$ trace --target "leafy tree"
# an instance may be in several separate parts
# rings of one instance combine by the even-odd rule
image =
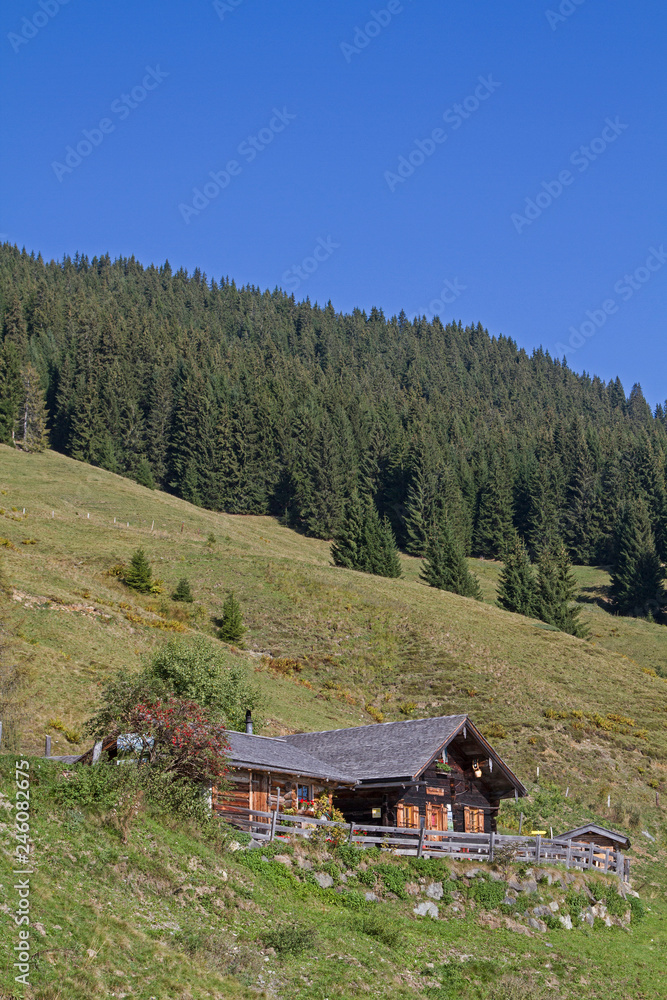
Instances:
[[[617,552],[615,568],[612,574],[610,591],[615,611],[619,614],[643,617],[659,613],[666,602],[664,583],[665,571],[656,553],[654,541],[645,504],[641,500],[635,504],[627,504],[622,512],[617,532],[616,546]]]
[[[465,557],[446,520],[442,518],[432,533],[428,543],[420,576],[429,586],[481,600],[482,596],[477,578],[469,571]]]
[[[148,560],[142,548],[138,548],[134,553],[131,560],[130,566],[125,575],[124,580],[125,584],[135,590],[141,593],[149,593],[153,591],[154,585],[152,578],[152,569]]]
[[[242,642],[244,634],[247,630],[243,623],[242,613],[240,605],[233,592],[230,592],[223,605],[222,614],[222,618],[219,630],[219,637],[225,642],[238,644]]]
[[[531,617],[535,617],[538,610],[538,603],[537,584],[525,544],[516,531],[512,544],[506,549],[503,568],[501,572],[498,591],[498,604],[506,610]]]
[[[255,717],[255,725],[261,725],[262,698],[258,688],[251,682],[244,668],[236,663],[230,666],[211,641],[201,635],[191,639],[175,638],[156,648],[145,662],[142,670],[134,675],[120,670],[102,687],[100,708],[86,725],[86,731],[97,738],[108,735],[116,724],[127,718],[133,707],[140,703],[150,703],[173,696],[193,701],[205,709],[211,717],[219,720],[232,730],[244,731],[246,710],[250,709]]]

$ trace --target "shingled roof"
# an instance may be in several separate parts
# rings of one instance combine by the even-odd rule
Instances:
[[[468,720],[467,714],[415,720],[409,720],[327,731],[289,735],[283,738],[288,743],[329,762],[359,780],[415,779],[442,747],[452,739]]]
[[[335,761],[324,762],[312,755],[307,749],[291,745],[283,739],[263,737],[231,731],[227,731],[226,735],[230,745],[230,762],[233,767],[256,767],[274,772],[321,779],[352,785],[356,783],[356,778],[337,766]]]

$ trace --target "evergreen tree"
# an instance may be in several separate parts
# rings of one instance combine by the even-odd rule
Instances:
[[[9,341],[5,341],[0,350],[0,443],[12,444],[19,415],[19,410],[24,391],[21,375],[21,362],[19,353],[15,345]]]
[[[647,510],[643,501],[633,504],[627,504],[622,512],[618,527],[616,544],[617,550],[616,564],[612,574],[610,591],[614,608],[618,614],[642,617],[660,613],[666,600],[663,582],[665,571],[656,553]]]
[[[241,644],[244,635],[247,630],[243,623],[241,608],[233,592],[231,592],[226,599],[223,605],[221,622],[218,634],[220,639],[228,643]]]
[[[172,595],[172,600],[179,602],[190,603],[194,601],[189,582],[186,578],[181,578],[175,590]]]
[[[478,511],[475,529],[474,548],[475,553],[487,558],[499,558],[511,541],[513,534],[513,509],[512,498],[508,475],[500,460],[494,460],[488,479],[480,493]]]
[[[381,519],[371,497],[360,498],[355,491],[347,505],[344,519],[332,545],[331,552],[334,564],[372,574],[392,578],[401,577],[401,568],[395,538],[387,518]]]
[[[131,560],[130,566],[124,578],[125,584],[141,593],[150,593],[153,586],[152,575],[152,569],[148,560],[142,548],[138,548],[134,553]]]
[[[579,620],[581,608],[573,604],[578,588],[571,570],[571,564],[563,543],[554,543],[544,547],[540,555],[538,565],[538,590],[535,616],[565,632],[584,639],[588,633]]]
[[[525,544],[516,531],[512,544],[505,551],[503,568],[501,572],[498,593],[498,604],[506,610],[534,618],[538,610],[537,584]]]
[[[364,524],[364,509],[358,493],[354,491],[346,506],[343,520],[331,547],[331,553],[334,564],[341,567],[352,569],[362,569],[365,557],[363,540]]]
[[[429,586],[448,591],[464,596],[481,600],[482,598],[478,580],[469,570],[461,547],[455,538],[444,516],[436,526],[429,540],[420,576]]]
[[[41,452],[48,446],[48,436],[46,426],[48,416],[39,374],[33,365],[29,364],[21,370],[21,377],[23,393],[19,414],[17,440],[23,450],[30,452]]]

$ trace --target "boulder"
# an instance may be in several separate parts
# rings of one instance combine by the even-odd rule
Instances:
[[[235,840],[233,840],[227,845],[227,849],[232,853],[233,853],[241,849],[241,846],[239,842]]]
[[[304,870],[312,870],[313,866],[312,862],[306,858],[300,856],[296,858],[298,867]]]
[[[514,906],[517,900],[513,897],[506,895],[502,901],[501,905],[510,906]]]
[[[550,909],[553,913],[557,913],[559,909],[559,905],[557,901],[554,900],[548,904]]]
[[[573,927],[572,922],[570,915],[559,915],[559,919],[563,927],[567,930],[572,930]]]
[[[442,899],[444,890],[442,882],[432,882],[426,889],[426,895],[433,899],[438,900]]]
[[[370,891],[365,893],[365,900],[369,902],[379,902],[379,897],[374,893]]]
[[[496,882],[503,881],[503,876],[499,872],[491,870],[488,874],[489,874],[491,880]]]
[[[532,929],[537,930],[543,933],[547,932],[547,925],[540,918],[531,917],[527,920],[529,925]]]
[[[438,907],[432,902],[426,901],[421,903],[420,903],[414,908],[413,912],[418,916],[428,916],[434,919],[438,919],[439,913]]]
[[[288,855],[280,854],[276,854],[273,859],[274,861],[287,866],[292,866],[292,859]]]
[[[405,891],[408,895],[415,896],[419,895],[421,889],[420,885],[414,882],[409,882],[405,884]]]
[[[321,888],[325,889],[333,887],[334,883],[332,876],[327,873],[323,872],[318,872],[314,874],[315,880]]]
[[[532,893],[537,892],[538,888],[537,883],[534,879],[527,879],[521,883],[520,887],[520,891],[527,893]]]

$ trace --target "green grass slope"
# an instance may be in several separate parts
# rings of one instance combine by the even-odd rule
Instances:
[[[403,556],[404,579],[388,580],[332,567],[327,543],[299,536],[270,518],[217,514],[52,452],[29,456],[0,446],[0,531],[5,578],[10,594],[4,605],[15,658],[28,672],[22,733],[25,750],[40,752],[45,732],[53,734],[53,752],[67,753],[95,703],[99,683],[116,668],[137,669],[142,655],[175,632],[202,631],[232,659],[242,658],[263,689],[266,701],[266,733],[332,727],[413,716],[469,712],[527,784],[539,779],[571,790],[567,800],[620,825],[646,825],[655,832],[663,819],[655,800],[667,777],[667,682],[657,674],[667,661],[667,628],[611,616],[603,609],[606,574],[584,567],[579,571],[591,641],[581,641],[494,606],[498,564],[473,560],[484,586],[484,604],[428,588],[418,580],[419,560]],[[162,597],[141,597],[108,572],[142,545],[165,586]],[[213,623],[229,590],[234,590],[242,603],[248,629],[245,652],[218,643]],[[189,617],[168,596],[182,575],[189,578],[197,602]],[[296,667],[286,663],[267,666],[267,657],[297,659]]]

